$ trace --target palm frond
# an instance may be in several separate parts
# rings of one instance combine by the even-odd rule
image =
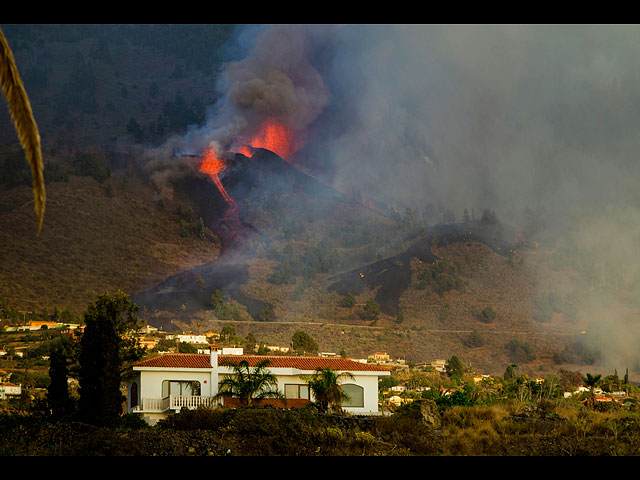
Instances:
[[[16,66],[12,52],[3,33],[0,28],[0,83],[2,87],[3,94],[7,100],[11,116],[31,169],[33,180],[34,204],[38,222],[37,231],[38,235],[43,223],[46,199],[44,176],[44,168],[41,150],[39,131],[33,115],[29,100]]]
[[[231,365],[234,373],[232,375],[221,380],[218,385],[219,389],[217,395],[218,398],[229,397],[239,398],[241,402],[249,406],[254,404],[257,401],[269,398],[276,398],[282,400],[286,407],[286,400],[283,395],[278,389],[278,383],[277,378],[268,368],[270,361],[266,359],[257,364],[255,367],[251,367],[247,361],[243,360],[238,363]]]

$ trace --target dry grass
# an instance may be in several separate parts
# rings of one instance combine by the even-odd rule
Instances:
[[[216,258],[219,253],[219,245],[208,240],[180,237],[179,224],[170,209],[158,210],[147,187],[133,180],[115,175],[104,183],[110,182],[114,192],[112,197],[107,195],[105,186],[88,177],[70,177],[69,182],[56,182],[48,185],[48,204],[47,215],[40,236],[34,237],[35,220],[31,208],[32,199],[28,187],[18,187],[8,190],[0,190],[0,203],[10,207],[0,210],[0,254],[4,272],[0,278],[0,293],[14,309],[52,311],[55,305],[81,313],[97,294],[120,289],[130,294],[151,287],[170,275]]]

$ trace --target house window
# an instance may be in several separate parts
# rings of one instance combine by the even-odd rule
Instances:
[[[342,391],[350,398],[347,400],[343,401],[342,406],[345,407],[364,407],[364,390],[361,386],[354,384],[341,384]]]
[[[190,381],[168,380],[162,381],[162,393],[163,397],[167,397],[171,395],[194,396],[201,396],[201,387],[199,381]]]
[[[285,398],[290,399],[310,399],[309,392],[309,388],[308,384],[285,384],[284,391],[285,389]]]

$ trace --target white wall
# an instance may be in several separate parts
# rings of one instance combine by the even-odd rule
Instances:
[[[162,382],[166,380],[199,381],[201,385],[201,396],[213,396],[212,390],[211,369],[193,369],[189,370],[181,369],[170,369],[166,368],[161,371],[156,370],[140,371],[141,378],[139,384],[140,398],[162,398]],[[214,388],[217,390],[217,383]]]
[[[201,396],[214,396],[218,390],[218,382],[226,375],[233,374],[233,370],[228,367],[220,367],[216,369],[181,369],[177,368],[143,369],[138,372],[139,378],[135,374],[129,379],[138,382],[140,402],[145,398],[152,398],[157,399],[162,398],[162,382],[166,380],[199,381],[201,385]],[[344,407],[345,410],[351,413],[365,413],[378,412],[378,372],[359,372],[354,374],[354,379],[345,379],[342,383],[356,384],[364,388],[364,407]],[[293,368],[271,368],[270,370],[278,377],[278,389],[284,393],[285,384],[306,384],[308,376],[313,372],[302,372]]]
[[[355,384],[364,388],[364,407],[344,407],[345,410],[351,413],[363,413],[378,412],[378,378],[377,374],[354,374],[354,379],[345,379],[340,383],[349,384]],[[311,372],[302,374],[291,368],[271,368],[270,370],[278,377],[278,388],[283,394],[285,389],[285,384],[306,384],[308,376],[312,374]],[[231,368],[220,367],[220,376],[222,379],[225,374],[232,374]]]

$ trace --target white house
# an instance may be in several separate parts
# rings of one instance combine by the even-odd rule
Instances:
[[[186,334],[176,334],[174,335],[167,335],[166,337],[168,340],[175,339],[179,342],[199,344],[207,344],[208,342],[206,335]]]
[[[355,414],[378,414],[378,377],[390,375],[390,369],[373,364],[362,363],[342,358],[283,356],[241,355],[226,355],[213,351],[209,354],[193,354],[169,353],[135,363],[125,376],[128,394],[127,411],[139,414],[150,424],[154,424],[159,420],[183,408],[194,408],[223,403],[213,398],[218,392],[218,383],[224,376],[233,374],[232,366],[245,359],[251,367],[266,359],[270,361],[268,369],[278,378],[278,389],[285,395],[288,407],[301,406],[314,400],[305,378],[313,374],[319,368],[330,368],[338,373],[349,372],[354,378],[342,381],[342,387],[351,399],[343,404],[343,410]],[[227,399],[224,404],[232,405]]]
[[[21,384],[17,385],[12,383],[5,382],[5,383],[0,384],[0,399],[4,399],[8,396],[21,396]]]

